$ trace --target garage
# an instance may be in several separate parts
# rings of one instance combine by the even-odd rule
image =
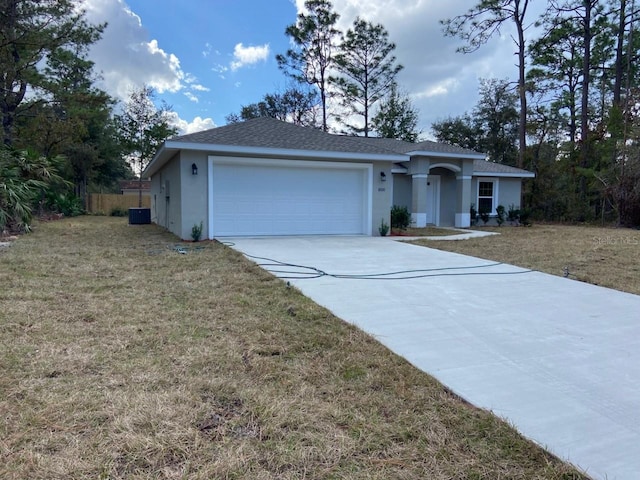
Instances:
[[[273,159],[224,158],[210,156],[209,161],[209,209],[213,235],[217,237],[232,236],[342,234],[368,234],[371,230],[371,190],[372,164],[358,163]]]

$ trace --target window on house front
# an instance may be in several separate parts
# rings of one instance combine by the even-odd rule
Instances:
[[[494,187],[494,183],[490,181],[480,181],[478,187],[478,212],[482,212],[493,213]]]

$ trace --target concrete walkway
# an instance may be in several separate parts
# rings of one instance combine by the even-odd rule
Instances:
[[[472,238],[476,238],[495,235],[499,235],[499,233],[486,231],[472,230],[440,227],[438,228],[449,230],[453,233],[449,235],[431,236],[422,236],[418,237],[410,236],[389,236],[388,239],[399,241],[408,241],[418,239],[425,239],[437,241],[450,240],[464,240]]]
[[[228,238],[240,252],[292,264],[310,266],[335,275],[370,275],[366,278],[322,276],[307,268],[267,268],[298,272],[276,275],[294,277],[288,280],[306,295],[344,319],[376,337],[382,343],[472,403],[510,421],[523,433],[561,458],[574,464],[594,478],[623,480],[640,478],[640,297],[629,294],[503,264],[393,241],[388,238],[354,237],[289,237],[285,238]],[[403,270],[407,272],[381,276],[370,276]]]

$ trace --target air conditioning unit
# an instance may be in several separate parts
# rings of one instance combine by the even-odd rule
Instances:
[[[151,224],[150,217],[150,208],[129,208],[129,224],[134,225],[147,224]]]

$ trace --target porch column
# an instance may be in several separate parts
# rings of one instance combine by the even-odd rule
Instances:
[[[460,228],[466,228],[470,227],[470,207],[472,202],[471,189],[471,182],[473,171],[473,160],[464,160],[462,164],[462,170],[456,177],[456,202],[455,227]]]
[[[412,178],[412,198],[411,221],[412,226],[420,228],[425,227],[427,223],[427,180],[430,163],[428,159],[424,158],[411,158],[410,170]]]

